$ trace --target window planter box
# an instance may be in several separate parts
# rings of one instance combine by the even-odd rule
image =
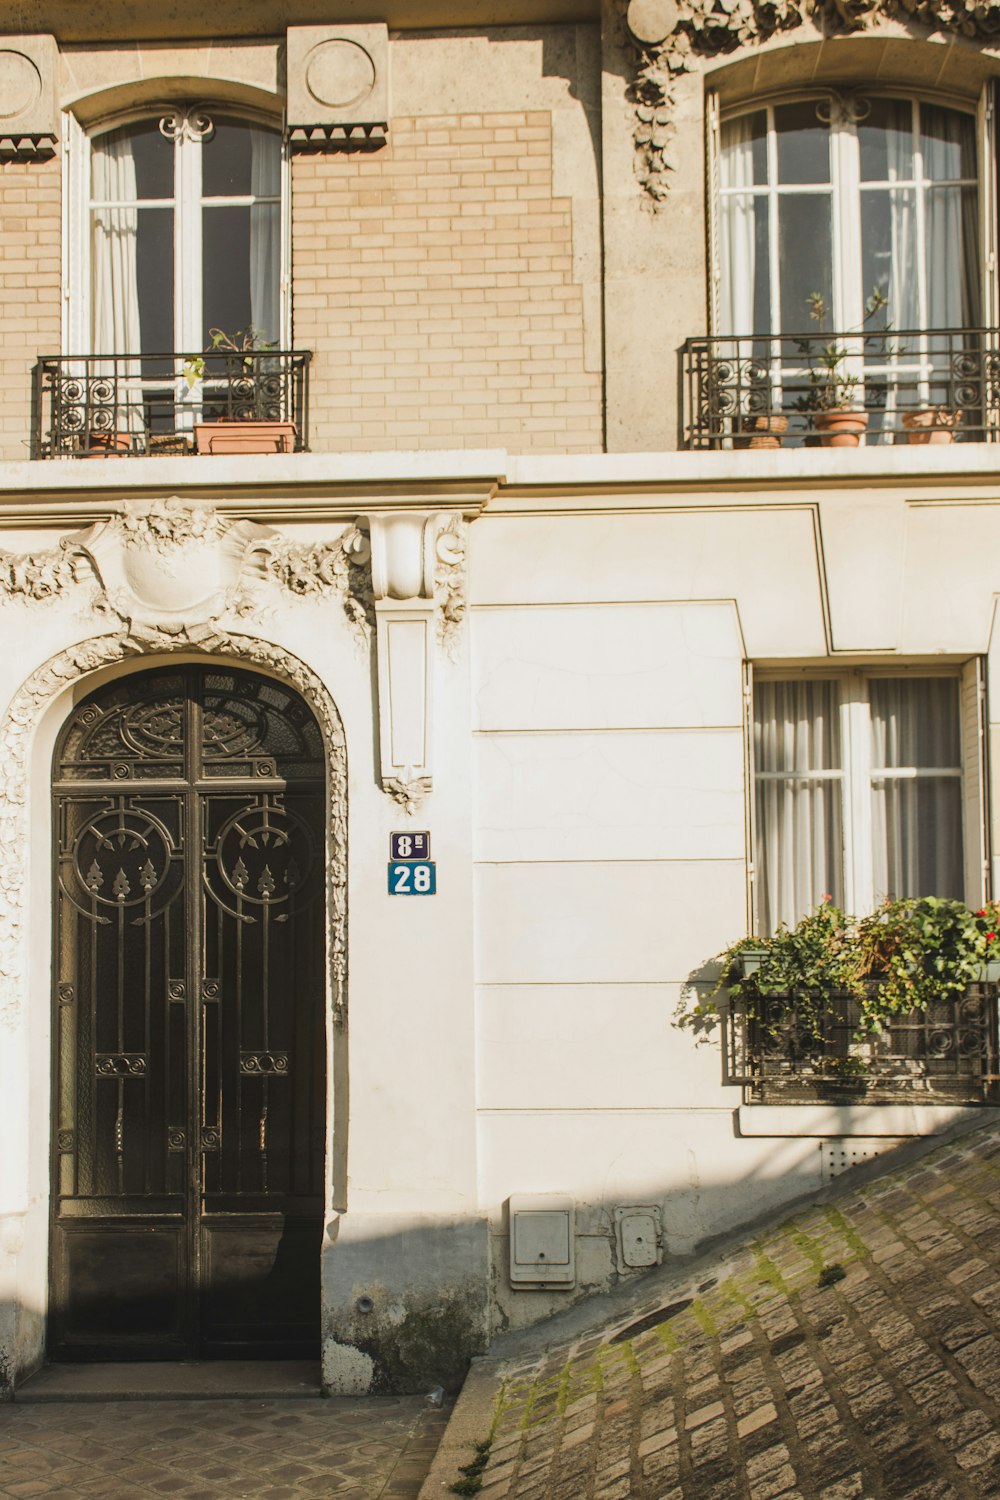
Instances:
[[[724,1018],[724,1082],[744,1086],[747,1102],[774,1103],[843,1102],[933,1104],[986,1104],[1000,1101],[998,1053],[998,983],[1000,964],[983,965],[983,978],[962,995],[891,1019],[884,1033],[861,1033],[859,1000],[848,994],[820,997],[786,994],[763,997],[751,1005],[735,1000]]]
[[[296,428],[294,422],[282,421],[240,420],[223,421],[196,423],[194,427],[196,451],[200,454],[217,454],[221,455],[279,453],[294,452]]]

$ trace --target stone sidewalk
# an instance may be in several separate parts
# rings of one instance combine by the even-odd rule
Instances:
[[[334,1500],[416,1500],[447,1420],[447,1412],[430,1407],[423,1397],[322,1400],[317,1394],[309,1399],[158,1400],[21,1402],[0,1406],[0,1495],[6,1500],[222,1500]]]
[[[578,1307],[548,1326],[499,1342],[489,1357],[476,1361],[420,1500],[465,1493],[486,1500],[968,1500],[1000,1496],[1000,1134],[992,1127],[936,1147],[908,1147],[893,1170],[881,1162],[844,1175],[802,1211],[699,1262],[694,1274],[654,1273],[642,1291],[606,1297],[600,1319]]]

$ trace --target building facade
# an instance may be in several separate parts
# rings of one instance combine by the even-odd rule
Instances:
[[[887,1099],[764,1099],[676,1015],[714,983],[713,957],[743,933],[793,921],[827,894],[860,913],[888,894],[952,895],[977,906],[996,889],[1000,640],[994,631],[1000,532],[994,6],[611,0],[247,4],[81,7],[39,0],[0,41],[0,301],[6,335],[0,365],[0,745],[0,1371],[8,1394],[44,1360],[319,1353],[330,1392],[453,1386],[489,1338],[749,1222],[896,1140],[937,1131],[991,1102],[996,1041],[978,1034],[971,1088],[901,1090]],[[861,432],[828,446],[825,426],[845,408]]]

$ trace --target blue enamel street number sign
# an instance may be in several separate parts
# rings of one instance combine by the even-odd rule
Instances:
[[[388,868],[388,892],[392,895],[432,895],[436,893],[436,864],[430,861],[390,861]]]
[[[390,859],[394,861],[427,861],[430,855],[430,834],[426,831],[418,832],[395,832],[390,834]]]

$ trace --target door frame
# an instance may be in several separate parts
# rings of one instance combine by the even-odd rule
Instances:
[[[0,837],[0,864],[6,849],[8,867],[16,856],[23,878],[8,895],[5,925],[0,922],[0,954],[5,943],[13,953],[0,968],[0,1021],[9,1025],[14,1084],[7,1117],[16,1121],[10,1156],[9,1201],[15,1205],[5,1223],[3,1248],[17,1255],[17,1367],[13,1378],[21,1379],[45,1360],[50,1278],[53,954],[52,871],[52,760],[57,739],[73,706],[105,682],[162,665],[221,663],[272,677],[298,692],[317,716],[327,755],[326,853],[326,1108],[325,1223],[335,1221],[346,1209],[347,1124],[346,1103],[347,760],[344,727],[340,712],[321,678],[305,661],[279,645],[243,634],[215,635],[204,651],[182,639],[173,650],[161,636],[155,647],[137,654],[137,641],[124,632],[85,639],[48,657],[27,676],[0,723],[0,747],[8,789],[8,816]],[[324,1302],[320,1320],[328,1321]]]
[[[79,1283],[72,1263],[89,1243],[102,1262],[115,1246],[147,1264],[155,1242],[175,1270],[172,1328],[139,1340],[124,1330],[115,1338],[104,1327],[104,1315],[95,1315],[102,1333],[77,1328],[79,1309],[71,1298],[59,1318],[50,1318],[49,1355],[63,1361],[165,1358],[294,1357],[308,1326],[318,1349],[320,1332],[311,1314],[304,1324],[288,1323],[283,1332],[266,1316],[260,1325],[245,1312],[241,1343],[231,1342],[237,1331],[218,1324],[226,1291],[207,1272],[219,1263],[212,1247],[217,1236],[239,1235],[242,1248],[266,1255],[265,1245],[280,1221],[282,1246],[309,1224],[319,1246],[322,1230],[319,1208],[323,1176],[308,1144],[325,1122],[326,1083],[316,985],[323,979],[326,771],[325,741],[312,741],[310,774],[276,784],[282,770],[279,750],[249,749],[255,764],[222,773],[223,765],[242,761],[242,753],[210,754],[200,730],[214,692],[208,678],[214,673],[237,673],[234,699],[244,698],[239,678],[253,688],[252,703],[268,710],[268,677],[239,664],[173,662],[111,679],[82,700],[107,704],[110,687],[116,712],[124,700],[155,711],[165,690],[176,696],[178,681],[183,684],[181,748],[171,754],[184,765],[115,781],[110,760],[131,753],[124,747],[96,752],[107,762],[102,778],[76,769],[66,738],[68,727],[87,723],[73,708],[64,720],[52,769],[54,962],[56,973],[53,1002],[53,1109],[51,1167],[50,1300],[68,1298]],[[121,1038],[122,955],[126,950],[146,968],[144,1069],[155,1095],[183,1072],[184,1112],[171,1115],[166,1097],[159,1102],[164,1114],[150,1118],[150,1098],[141,1083],[118,1082],[119,1129],[126,1109],[125,1146],[136,1127],[127,1123],[136,1105],[144,1122],[145,1186],[81,1187],[76,1172],[87,1174],[85,1140],[101,1155],[84,1103],[90,1097],[92,1118],[100,1098],[107,1104],[108,1081],[96,1081],[86,1055],[77,1060],[78,1040],[115,1015],[115,969],[118,973],[119,1046],[136,1045],[133,1001],[125,998],[134,1040],[127,1045]],[[269,926],[263,906],[264,928],[242,929],[239,911],[231,911],[217,840],[236,822],[236,832],[263,816],[263,826],[299,830],[312,852],[311,895],[285,940],[296,953],[303,942],[315,963],[303,973],[303,986],[294,996],[266,960],[268,943],[281,944],[281,923],[290,919],[275,896],[275,926]],[[270,1100],[279,1121],[287,1104],[297,1122],[299,1152],[307,1152],[313,1189],[270,1198],[266,1185],[241,1186],[241,1167],[228,1187],[209,1183],[227,1160],[229,1173],[235,1169],[230,1150],[223,1159],[201,1143],[207,1127],[201,1070],[215,1051],[219,1109],[225,1117],[224,1140],[261,1090],[262,1134]],[[85,952],[98,942],[96,909],[87,917],[83,887],[72,889],[83,876],[66,835],[119,817],[144,819],[169,842],[164,880],[173,891],[168,922],[161,896],[146,908],[147,937],[135,932],[136,900],[142,901],[137,866],[147,845],[132,845],[139,853],[112,853],[101,891],[104,924],[113,923],[100,941],[102,957],[88,979]],[[274,997],[262,1002],[276,1034],[283,1034],[292,1080],[272,1080],[277,1093],[271,1098],[267,1079],[245,1078],[238,1049],[260,1045],[240,1032],[223,1047],[222,1015],[238,1016],[253,1004],[254,992]],[[220,982],[209,983],[202,968],[213,931],[218,946],[224,931],[245,935],[249,948],[244,971],[250,987],[240,991],[237,971],[225,977],[224,988],[236,1010],[205,1001],[220,990]],[[113,941],[115,904],[108,905],[110,872],[121,860],[128,864],[133,883]],[[279,721],[296,723],[295,703],[318,726],[303,695],[289,684],[281,684],[286,702],[271,704]],[[166,1176],[151,1187],[149,1150],[158,1141],[165,1150],[170,1120],[175,1120],[183,1144],[153,1158]],[[318,1321],[319,1267],[309,1255],[312,1271],[301,1261],[294,1281],[315,1275]],[[75,1165],[62,1211],[59,1182],[67,1170],[67,1150]],[[168,932],[178,928],[183,937],[170,957],[161,947]],[[265,968],[256,970],[254,934],[263,936]],[[184,1003],[169,999],[171,973]],[[287,1317],[298,1318],[289,1302],[277,1302]],[[291,1100],[310,1101],[307,1117]],[[121,685],[132,680],[137,691],[120,692]],[[253,865],[254,856],[247,848],[242,856]],[[295,963],[294,951],[286,951],[287,964]],[[260,855],[270,865],[278,853]],[[309,753],[303,744],[293,760]],[[290,1027],[302,1045],[293,1046]],[[112,1192],[111,1204],[99,1199]],[[124,996],[135,996],[130,983]],[[280,1261],[267,1274],[270,1282]]]

